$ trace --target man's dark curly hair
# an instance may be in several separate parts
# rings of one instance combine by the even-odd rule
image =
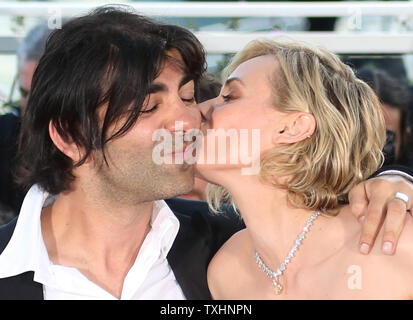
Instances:
[[[26,187],[37,184],[50,193],[56,194],[69,189],[71,183],[74,179],[73,168],[84,163],[92,151],[100,150],[104,153],[104,147],[107,142],[126,133],[134,124],[141,113],[142,106],[151,84],[160,72],[168,51],[174,49],[178,50],[182,57],[186,74],[192,77],[196,86],[206,67],[204,50],[201,44],[191,32],[179,26],[160,23],[139,15],[126,6],[104,6],[93,11],[89,14],[69,21],[52,33],[47,42],[44,54],[41,58],[34,74],[28,105],[22,119],[22,125],[19,140],[16,173],[17,181]],[[84,152],[82,159],[75,163],[56,147],[49,136],[49,125],[51,121],[61,137],[78,145]],[[108,136],[108,128],[119,119],[126,118],[122,127],[112,135]],[[97,109],[105,104],[107,108],[103,121],[99,121]]]

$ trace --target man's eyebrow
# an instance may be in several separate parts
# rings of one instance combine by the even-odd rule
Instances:
[[[149,94],[153,94],[159,92],[167,92],[169,91],[168,87],[164,84],[159,82],[154,82],[149,86],[148,93]],[[179,88],[180,88],[189,82],[193,80],[193,76],[189,75],[186,75],[182,77],[179,83]]]
[[[224,85],[224,86],[228,86],[231,83],[235,81],[237,81],[238,82],[244,86],[245,86],[245,84],[240,78],[236,77],[232,77],[232,78],[227,79]]]
[[[168,91],[168,87],[165,84],[157,82],[153,82],[149,87],[148,92],[148,94],[151,94],[159,92],[166,92]]]

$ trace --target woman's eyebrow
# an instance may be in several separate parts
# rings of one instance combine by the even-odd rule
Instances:
[[[239,82],[241,85],[245,86],[245,84],[240,78],[236,77],[232,77],[232,78],[227,79],[224,85],[224,86],[228,86],[231,83],[235,81]]]

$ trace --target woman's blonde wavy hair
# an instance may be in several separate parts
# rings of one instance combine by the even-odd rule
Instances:
[[[353,186],[367,178],[381,166],[384,158],[382,152],[386,139],[384,119],[379,101],[372,89],[364,82],[356,77],[352,69],[340,61],[339,57],[327,50],[294,42],[282,43],[269,40],[254,40],[235,56],[223,73],[224,80],[242,63],[252,58],[264,55],[273,55],[278,60],[280,67],[271,79],[274,93],[274,107],[284,113],[303,112],[311,113],[316,121],[316,130],[310,138],[293,144],[278,145],[261,156],[261,166],[259,176],[261,180],[287,190],[289,201],[296,207],[314,210],[330,210],[348,202],[348,193]],[[212,210],[218,213],[221,202],[229,202],[236,206],[225,188],[209,184],[207,188],[207,200]],[[273,181],[273,177],[290,177],[283,185]]]

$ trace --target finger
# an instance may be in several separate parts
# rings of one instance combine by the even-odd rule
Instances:
[[[382,243],[382,251],[386,254],[391,255],[395,252],[399,238],[403,229],[407,215],[406,210],[407,206],[406,203],[398,199],[392,199],[388,204],[387,214],[385,219],[384,226],[384,233]]]
[[[350,209],[352,213],[359,221],[359,222],[363,222],[364,219],[367,213],[368,205],[368,201],[364,181],[356,186],[349,192],[349,197],[348,195],[349,201]]]
[[[360,240],[360,252],[364,254],[368,254],[373,246],[378,232],[383,224],[386,205],[386,202],[377,198],[375,199],[372,198],[367,210],[367,214],[362,226],[362,234]]]

